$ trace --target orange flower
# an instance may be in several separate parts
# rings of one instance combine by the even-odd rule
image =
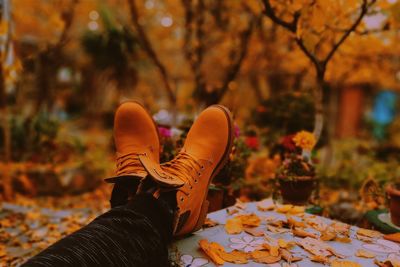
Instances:
[[[293,138],[293,140],[297,146],[305,150],[312,150],[316,143],[316,141],[315,136],[311,133],[307,131],[299,131]]]

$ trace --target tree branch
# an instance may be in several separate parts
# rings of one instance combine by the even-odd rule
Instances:
[[[171,104],[176,104],[176,97],[174,92],[170,85],[169,80],[169,76],[165,67],[160,60],[155,51],[144,29],[139,21],[139,17],[137,8],[135,0],[128,0],[130,11],[131,19],[139,37],[140,42],[142,47],[153,62],[159,71],[165,88],[169,97]]]
[[[369,5],[367,1],[368,0],[363,0],[363,2],[361,6],[361,10],[359,15],[352,25],[348,29],[342,36],[339,40],[339,41],[334,44],[331,50],[322,62],[326,65],[335,53],[339,47],[348,37],[358,26],[361,22],[365,14],[367,13]],[[374,4],[375,1],[370,2]]]
[[[308,58],[310,59],[317,69],[320,68],[321,62],[317,57],[306,48],[304,44],[303,39],[299,38],[295,38],[295,40],[299,47]]]
[[[240,42],[238,55],[235,61],[229,66],[231,66],[227,71],[225,78],[221,87],[217,91],[217,102],[219,102],[229,88],[229,83],[233,81],[236,77],[248,52],[248,45],[254,28],[257,23],[257,21],[261,19],[261,17],[256,18],[252,17],[247,28],[240,34]]]
[[[67,43],[68,39],[68,34],[70,29],[72,25],[73,20],[75,13],[75,7],[79,0],[73,0],[70,5],[68,10],[66,11],[62,14],[62,18],[64,22],[64,28],[62,33],[58,42],[55,46],[56,48],[60,48],[64,46]]]
[[[276,16],[275,12],[272,7],[269,0],[262,0],[263,3],[265,8],[264,10],[264,14],[268,17],[274,22],[282,26],[290,31],[294,33],[296,33],[297,29],[297,23],[299,19],[300,15],[299,11],[295,13],[291,22],[287,22],[281,19]]]

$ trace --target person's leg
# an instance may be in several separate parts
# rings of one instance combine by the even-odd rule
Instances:
[[[134,266],[138,267],[145,266],[169,266],[168,251],[168,245],[172,239],[172,231],[174,203],[161,199],[156,199],[150,194],[144,193],[136,195],[127,205],[114,208],[97,218],[89,224],[76,232],[60,240],[25,263],[23,267],[34,266]]]
[[[136,193],[139,185],[140,184],[140,180],[134,178],[133,176],[131,179],[127,179],[115,182],[113,188],[110,199],[110,202],[111,208],[126,205],[129,199],[133,197]]]

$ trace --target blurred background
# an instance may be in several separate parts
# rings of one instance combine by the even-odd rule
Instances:
[[[271,196],[281,200],[277,174],[297,132],[303,131],[312,132],[317,145],[304,153],[315,169],[316,185],[307,203],[316,207],[319,214],[356,224],[363,224],[366,211],[385,209],[385,186],[400,179],[400,1],[394,0],[290,0],[246,0],[225,1],[191,0],[1,0],[0,47],[0,196],[3,206],[0,216],[3,228],[21,221],[25,226],[15,236],[28,231],[28,237],[8,246],[34,249],[46,246],[108,208],[111,186],[103,183],[102,179],[113,174],[115,157],[112,137],[113,113],[120,102],[129,99],[137,99],[147,107],[158,124],[163,143],[162,161],[170,160],[179,149],[192,122],[205,106],[219,103],[225,105],[233,112],[236,125],[235,147],[228,165],[215,180],[209,194],[214,209],[226,207],[239,198],[243,201],[256,200]],[[38,234],[27,221],[44,217],[44,207],[52,217],[56,210],[81,210],[62,218],[67,222],[66,231],[46,229],[53,234]],[[19,263],[16,254],[6,252],[10,265]],[[0,239],[8,240],[12,234],[2,231]]]

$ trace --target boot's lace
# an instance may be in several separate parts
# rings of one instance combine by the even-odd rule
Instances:
[[[132,153],[122,154],[122,155],[117,153],[117,174],[118,176],[123,175],[141,172],[145,171],[139,159],[139,155],[143,155],[140,153],[134,152],[130,152]]]
[[[190,188],[193,186],[192,182],[197,183],[197,178],[201,175],[201,171],[204,167],[192,156],[184,151],[180,151],[174,159],[169,162],[163,164],[163,169],[171,175],[175,176],[187,183],[188,183]]]

